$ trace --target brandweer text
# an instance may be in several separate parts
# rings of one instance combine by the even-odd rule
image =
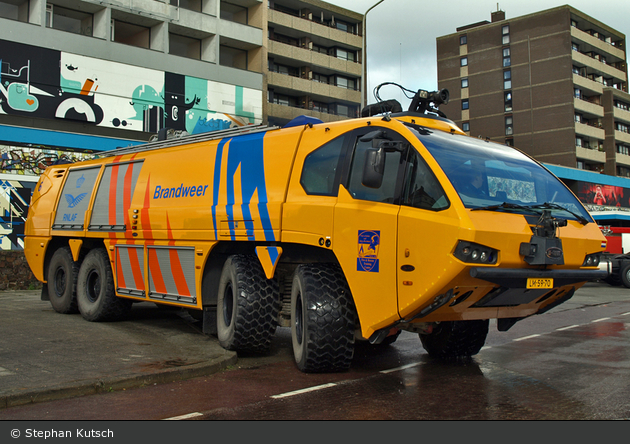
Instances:
[[[208,185],[188,186],[185,187],[182,183],[179,187],[163,188],[157,185],[154,194],[153,199],[177,198],[184,197],[200,197],[205,195]]]

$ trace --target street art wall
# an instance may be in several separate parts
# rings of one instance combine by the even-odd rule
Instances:
[[[83,122],[97,126],[115,128],[131,131],[156,133],[163,128],[172,128],[193,134],[262,122],[262,91],[169,72],[165,72],[7,41],[0,40],[0,114],[29,118],[60,119]],[[63,146],[48,147],[44,146],[28,147],[14,146],[0,136],[0,249],[23,249],[24,224],[32,191],[40,175],[46,167],[57,162],[73,162],[94,157],[87,152],[95,148],[87,145],[84,153],[65,150]]]
[[[192,134],[218,129],[262,122],[262,91],[169,72],[160,71],[7,41],[0,40],[0,113],[26,117],[74,120],[91,123],[95,125],[135,131],[156,132],[165,127],[186,131]]]

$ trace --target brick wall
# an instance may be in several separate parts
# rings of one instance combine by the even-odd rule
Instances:
[[[41,283],[35,279],[27,262],[23,251],[19,250],[0,250],[0,291],[7,290],[32,290],[41,288]]]

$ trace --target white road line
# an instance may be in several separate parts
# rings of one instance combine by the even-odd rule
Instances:
[[[195,413],[191,413],[184,415],[168,418],[163,419],[165,420],[183,420],[201,416],[203,416],[202,413],[194,412]]]
[[[515,339],[512,341],[520,341],[532,338],[541,336],[541,334],[535,334],[531,335]]]
[[[271,398],[276,399],[288,397],[296,395],[310,392],[332,387],[338,385],[335,383],[329,383],[325,384],[311,387],[290,392],[282,393],[284,394],[274,395],[270,396]]]
[[[602,318],[595,320],[591,321],[591,323],[595,323],[611,319],[610,317],[604,317],[606,318]]]
[[[381,371],[378,373],[385,374],[403,370],[417,366],[421,364],[422,363],[412,363],[406,365],[391,369]]]
[[[630,312],[625,312],[627,313],[623,313],[618,316],[625,316],[630,315]]]
[[[561,331],[570,329],[575,328],[581,326],[576,324],[574,325],[567,326],[565,327],[557,328],[556,331]]]

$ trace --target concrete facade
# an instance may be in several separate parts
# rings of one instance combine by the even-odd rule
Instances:
[[[271,0],[266,11],[267,35],[264,46],[265,76],[263,89],[267,96],[263,113],[269,124],[282,126],[295,117],[305,114],[327,122],[360,116],[362,75],[363,15],[317,0]]]
[[[627,133],[630,120],[625,35],[569,6],[563,6],[508,20],[502,10],[492,13],[491,20],[457,28],[456,33],[437,38],[438,79],[439,87],[450,89],[451,102],[440,109],[470,134],[515,146],[542,162],[630,178],[630,138]]]

